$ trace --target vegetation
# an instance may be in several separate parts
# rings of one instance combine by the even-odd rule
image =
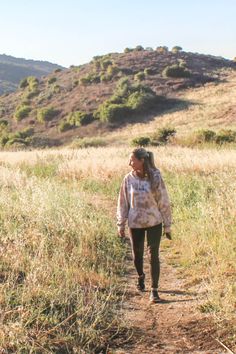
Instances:
[[[71,124],[71,126],[78,127],[82,125],[86,125],[90,123],[94,120],[93,115],[93,114],[85,112],[80,111],[76,111],[71,113],[70,113],[66,119],[69,124]]]
[[[20,121],[25,118],[28,117],[28,116],[31,111],[31,107],[26,105],[21,105],[23,106],[18,106],[16,109],[14,116],[17,121]]]
[[[127,78],[123,78],[119,80],[114,93],[109,99],[99,106],[94,116],[104,122],[116,122],[127,118],[131,114],[140,112],[148,107],[157,101],[157,97],[155,93],[149,88],[145,86],[138,84],[131,84]]]
[[[174,64],[174,65],[167,66],[163,71],[163,76],[165,77],[182,78],[186,78],[191,76],[191,71],[186,68],[178,64]]]
[[[49,85],[54,83],[58,80],[57,79],[56,77],[51,77],[48,79],[48,83]]]
[[[145,146],[149,145],[151,141],[150,137],[146,137],[143,136],[139,137],[132,139],[131,145],[134,146]]]
[[[175,46],[172,48],[172,52],[175,53],[180,53],[178,52],[182,51],[182,47],[178,46]]]
[[[39,109],[37,112],[37,119],[40,123],[44,123],[49,121],[53,119],[58,113],[58,110],[57,110],[52,107],[44,107],[46,108]]]

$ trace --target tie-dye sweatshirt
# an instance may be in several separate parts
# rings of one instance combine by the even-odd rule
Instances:
[[[127,219],[128,221],[128,228],[144,228],[154,226],[162,222],[164,223],[164,232],[170,232],[171,220],[171,210],[170,203],[167,191],[159,170],[153,170],[154,188],[151,189],[150,179],[146,178],[138,178],[132,171],[124,177],[119,193],[117,209],[117,225],[120,230],[124,230]]]

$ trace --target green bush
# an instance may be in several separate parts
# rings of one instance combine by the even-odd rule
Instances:
[[[119,70],[118,66],[114,65],[109,65],[107,68],[107,72],[108,76],[112,76],[112,77],[118,74],[120,70]]]
[[[29,88],[29,90],[32,90],[33,91],[38,88],[39,81],[36,77],[32,76],[29,76],[27,79],[28,84]]]
[[[80,111],[77,111],[70,113],[67,118],[67,122],[71,124],[73,126],[78,126],[78,127],[82,125],[86,125],[90,123],[94,120],[93,115],[90,113],[88,113]]]
[[[157,52],[161,54],[169,53],[168,52],[168,47],[166,46],[158,46],[156,49]]]
[[[51,84],[56,82],[57,80],[57,78],[56,77],[52,77],[48,79],[48,84]]]
[[[0,119],[0,129],[3,128],[7,127],[9,125],[8,121],[4,119]]]
[[[132,146],[146,146],[150,144],[151,140],[149,137],[145,137],[144,136],[140,137],[137,137],[132,140],[131,143]]]
[[[152,69],[146,68],[145,67],[144,72],[145,76],[148,76],[153,74],[153,73]]]
[[[171,127],[164,127],[166,128],[161,128],[157,130],[157,132],[152,135],[151,144],[154,145],[160,145],[168,143],[169,139],[174,136],[175,136],[176,132],[176,129]]]
[[[39,109],[37,112],[37,120],[42,123],[43,123],[47,122],[51,120],[58,114],[58,110],[53,109],[55,108],[49,107],[44,107],[46,108]]]
[[[216,133],[214,131],[207,129],[208,130],[202,129],[196,132],[196,136],[197,142],[210,142],[214,141],[216,137]]]
[[[102,147],[107,145],[106,141],[100,138],[95,137],[91,137],[91,138],[86,137],[84,138],[78,138],[73,141],[70,147],[73,148],[79,148],[96,147]]]
[[[217,134],[215,138],[215,142],[218,144],[231,143],[236,142],[236,131],[234,131],[230,129],[221,129]]]
[[[178,46],[174,46],[172,49],[172,50],[173,53],[177,53],[181,51],[182,51],[182,47]]]
[[[75,126],[71,124],[67,121],[61,121],[59,124],[58,128],[59,132],[65,132],[69,130],[74,128]]]
[[[129,49],[128,47],[124,49],[124,53],[128,53],[134,51],[134,49],[130,48]]]
[[[80,78],[80,83],[83,85],[94,83],[99,83],[100,81],[100,76],[96,74],[91,73],[89,74],[84,77]]]
[[[107,101],[106,101],[98,107],[98,109],[95,113],[95,117],[100,119],[103,122],[115,122],[120,120],[123,118],[128,117],[126,116],[130,113],[131,109],[124,104],[109,103],[111,102]]]
[[[28,117],[28,116],[31,111],[31,107],[25,105],[17,107],[16,112],[15,110],[14,116],[17,121],[20,121],[25,118]]]
[[[151,103],[157,102],[157,97],[155,93],[148,87],[144,86],[140,84],[131,84],[127,78],[123,78],[119,80],[113,95],[109,99],[99,106],[94,116],[104,122],[115,122],[128,117],[132,113],[137,113],[142,110],[148,108]]]
[[[24,78],[20,81],[19,86],[21,88],[26,88],[28,85],[27,77],[25,78]]]
[[[184,67],[177,64],[173,64],[175,65],[168,66],[164,69],[162,73],[164,77],[182,78],[186,78],[191,76],[191,72],[187,69]]]
[[[107,82],[111,81],[112,77],[113,76],[109,75],[102,73],[100,76],[100,81],[103,82]]]
[[[101,62],[101,67],[104,71],[105,70],[110,66],[112,66],[113,62],[112,61],[108,59],[109,60],[105,60]]]
[[[144,50],[143,46],[139,45],[138,44],[135,48],[135,51],[143,51]]]
[[[153,93],[146,92],[140,91],[136,91],[129,96],[127,100],[127,106],[131,108],[132,110],[139,111],[146,109],[147,109],[150,104],[155,102],[157,98],[157,96]]]
[[[139,73],[135,74],[134,79],[136,81],[141,81],[145,79],[145,73],[143,72],[137,72]]]

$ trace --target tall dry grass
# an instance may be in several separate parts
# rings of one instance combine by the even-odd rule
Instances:
[[[64,149],[59,151],[1,153],[1,215],[3,247],[5,270],[10,269],[10,276],[3,294],[2,303],[6,312],[13,311],[7,292],[15,291],[15,285],[21,271],[27,276],[17,301],[17,311],[23,307],[22,315],[14,311],[9,323],[14,324],[13,318],[20,318],[20,332],[22,336],[28,336],[23,316],[31,318],[36,304],[30,295],[34,293],[40,304],[46,291],[51,300],[47,304],[56,299],[70,299],[69,290],[76,294],[72,279],[76,279],[80,289],[87,284],[106,289],[111,286],[107,273],[117,271],[113,259],[122,259],[122,252],[115,240],[115,211],[111,213],[111,205],[115,206],[119,186],[122,178],[129,170],[128,164],[130,148],[93,148],[77,150]],[[211,313],[219,323],[226,320],[235,324],[236,272],[235,258],[236,242],[236,150],[203,150],[175,147],[152,148],[156,163],[161,170],[167,185],[173,206],[174,223],[173,228],[173,243],[169,251],[170,261],[175,261],[186,276],[186,284],[189,288],[198,283],[198,288],[202,311]],[[87,302],[93,301],[93,292],[87,291],[86,301],[82,300],[81,311],[88,311]],[[100,321],[90,334],[93,339],[103,326]],[[101,200],[99,213],[93,210],[96,198]],[[47,314],[43,313],[46,328],[49,328]],[[113,215],[113,222],[106,219],[104,214]],[[42,313],[38,313],[32,320],[37,322]],[[107,249],[112,250],[112,259],[108,257]],[[12,330],[16,341],[18,328]],[[108,205],[103,205],[104,194],[108,201]],[[105,239],[104,248],[100,249],[100,242]],[[114,238],[105,238],[108,233],[113,234]],[[98,237],[93,228],[100,230]],[[71,255],[65,258],[65,250]],[[63,267],[63,276],[59,271]],[[62,310],[60,306],[57,315]],[[44,325],[40,322],[44,332]]]

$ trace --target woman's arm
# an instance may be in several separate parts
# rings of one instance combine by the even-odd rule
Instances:
[[[118,230],[120,235],[123,234],[124,236],[125,225],[128,217],[129,207],[128,196],[126,183],[126,179],[124,178],[121,185],[118,198],[117,211],[117,222]]]
[[[158,207],[162,216],[164,227],[164,231],[165,233],[169,233],[171,232],[171,228],[172,218],[170,201],[166,187],[161,175],[159,171],[158,176],[158,182],[156,191]]]

